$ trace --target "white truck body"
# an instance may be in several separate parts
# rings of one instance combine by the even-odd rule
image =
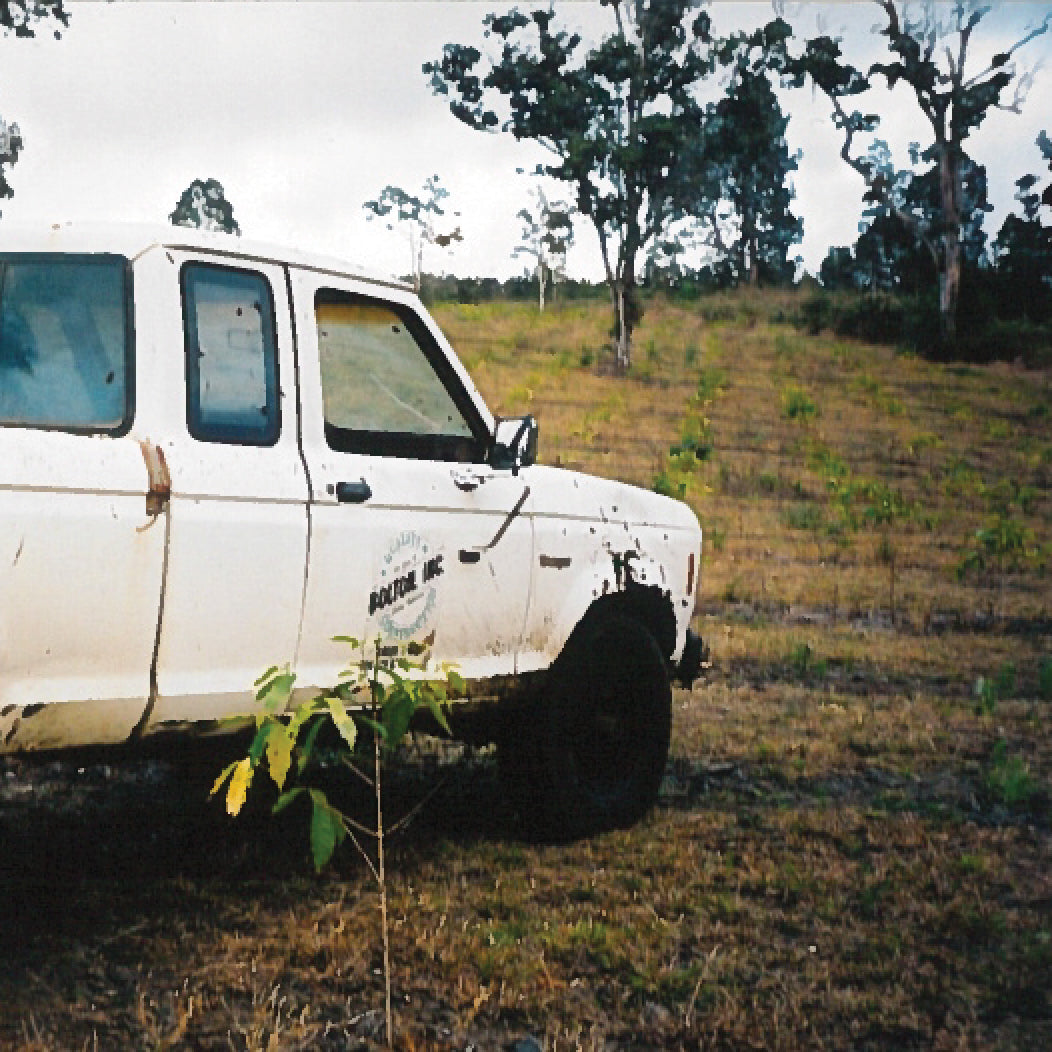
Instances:
[[[191,730],[252,707],[252,683],[267,666],[289,662],[303,692],[330,686],[347,663],[348,649],[333,636],[380,637],[392,655],[412,646],[428,669],[453,661],[469,683],[549,669],[589,610],[609,597],[623,596],[662,621],[652,629],[670,666],[684,653],[702,542],[697,519],[684,504],[624,485],[525,461],[505,465],[491,455],[496,422],[444,337],[410,289],[334,261],[181,228],[62,228],[38,234],[4,230],[0,250],[0,752],[125,743],[171,729]],[[405,354],[405,375],[384,363]],[[62,395],[41,409],[50,389]]]

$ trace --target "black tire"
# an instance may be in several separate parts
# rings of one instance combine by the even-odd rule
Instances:
[[[652,634],[638,620],[615,614],[587,621],[577,629],[551,671],[547,696],[509,725],[508,740],[502,751],[502,769],[509,769],[513,800],[533,834],[546,839],[568,840],[635,823],[650,809],[657,797],[668,753],[671,722],[671,690],[667,665]]]

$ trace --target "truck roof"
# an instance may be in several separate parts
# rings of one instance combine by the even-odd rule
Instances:
[[[0,252],[42,252],[120,255],[132,260],[155,248],[202,250],[260,262],[291,265],[345,275],[398,288],[410,288],[405,282],[391,275],[376,272],[339,258],[223,233],[203,231],[196,228],[161,224],[78,222],[63,222],[48,226],[30,227],[3,226],[0,230]]]

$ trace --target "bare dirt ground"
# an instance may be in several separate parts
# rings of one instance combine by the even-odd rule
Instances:
[[[507,1049],[1047,1047],[1052,1040],[1052,825],[1045,787],[1009,804],[991,777],[993,738],[1026,716],[1027,702],[1001,705],[1000,727],[960,702],[864,673],[811,675],[735,663],[717,666],[706,684],[675,694],[675,743],[658,809],[641,826],[568,846],[530,844],[500,797],[492,755],[458,749],[413,751],[390,771],[390,813],[408,808],[439,775],[448,781],[419,817],[392,842],[391,881],[397,1045],[402,1048]],[[309,868],[303,815],[269,818],[263,805],[235,822],[207,799],[207,777],[150,760],[123,767],[4,764],[0,794],[3,906],[0,934],[0,1046],[16,1048],[339,1049],[380,1047],[383,1005],[377,895],[363,864],[350,852],[319,878]],[[1047,746],[1040,747],[1028,768],[1048,771]]]

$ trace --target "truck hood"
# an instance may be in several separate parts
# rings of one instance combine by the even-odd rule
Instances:
[[[700,525],[693,511],[683,502],[648,491],[638,487],[565,469],[537,465],[529,470],[532,487],[532,507],[535,514],[579,520],[656,527],[700,533]]]

